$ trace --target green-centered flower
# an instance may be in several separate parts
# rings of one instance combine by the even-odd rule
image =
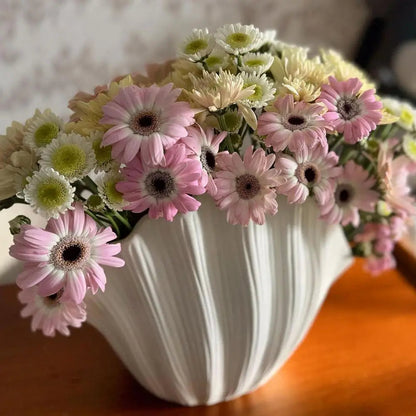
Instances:
[[[230,55],[221,48],[215,47],[209,55],[205,58],[204,63],[205,68],[210,72],[216,72],[221,69],[225,69],[229,68],[231,64]]]
[[[197,61],[206,56],[211,52],[215,44],[213,37],[209,33],[208,29],[193,29],[192,33],[187,37],[180,48],[179,55],[183,57],[192,61]]]
[[[71,207],[74,197],[75,188],[72,187],[67,179],[51,168],[44,168],[37,172],[29,179],[27,184],[23,191],[25,200],[29,203],[36,213],[39,213],[45,217],[48,218],[52,217],[57,218],[59,214],[64,212]]]
[[[240,70],[249,73],[255,73],[259,76],[269,70],[274,61],[274,57],[268,53],[248,53],[241,58]]]
[[[388,113],[398,117],[397,123],[405,130],[410,131],[414,131],[416,127],[416,109],[409,103],[405,101],[399,100],[392,97],[383,97],[382,99],[383,107]]]
[[[250,107],[259,108],[265,107],[274,98],[276,90],[273,86],[272,82],[270,82],[265,74],[260,76],[256,74],[248,74],[243,72],[241,75],[244,81],[244,88],[254,87],[254,93],[248,97],[245,101]]]
[[[112,146],[102,146],[103,132],[99,131],[95,131],[90,134],[89,138],[95,155],[96,163],[95,168],[95,172],[106,171],[117,168],[120,164],[111,157]]]
[[[24,137],[24,143],[39,154],[42,150],[56,138],[63,129],[64,124],[62,120],[50,110],[48,109],[43,112],[37,109],[33,117],[26,122]]]
[[[126,204],[123,198],[123,194],[116,189],[116,185],[123,180],[122,174],[116,171],[111,171],[104,174],[97,178],[96,182],[98,187],[98,193],[104,202],[107,207],[113,210],[117,211],[121,211]]]
[[[94,168],[96,161],[94,151],[91,142],[86,138],[75,133],[66,134],[62,132],[59,137],[47,146],[42,153],[40,163],[41,167],[48,167],[53,169],[66,178],[71,182],[81,179],[89,173]]]
[[[100,212],[104,210],[105,209],[105,205],[103,200],[100,196],[96,194],[91,194],[87,200],[86,204],[88,208],[89,209],[94,212]]]
[[[405,134],[403,138],[403,149],[405,153],[408,157],[414,161],[416,161],[416,138],[415,134]]]
[[[228,24],[223,26],[217,30],[214,36],[217,44],[227,52],[234,55],[244,54],[245,53],[256,50],[261,46],[263,42],[262,33],[252,25],[243,25],[239,23],[235,24]]]

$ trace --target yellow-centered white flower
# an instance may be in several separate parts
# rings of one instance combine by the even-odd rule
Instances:
[[[117,211],[121,211],[125,207],[127,203],[123,198],[123,194],[116,189],[116,185],[124,179],[123,175],[116,171],[110,171],[97,177],[96,182],[98,189],[98,194],[101,198],[106,206],[111,209]]]
[[[25,200],[29,203],[36,213],[38,213],[47,218],[56,218],[62,213],[71,208],[74,197],[75,188],[71,186],[68,180],[57,172],[50,168],[45,168],[35,172],[33,176],[28,179],[28,183],[23,190]]]
[[[40,166],[47,168],[51,168],[66,178],[71,182],[81,179],[89,173],[94,168],[96,161],[95,154],[91,143],[87,138],[75,133],[66,134],[62,133],[43,150],[40,161]]]
[[[59,133],[63,131],[64,124],[62,119],[60,118],[49,109],[42,112],[37,108],[33,117],[26,121],[24,140],[25,145],[37,152],[39,155],[43,149],[57,137]]]
[[[255,73],[259,75],[264,73],[269,70],[274,61],[274,57],[269,53],[248,53],[241,58],[241,64],[239,67],[241,71],[249,73]]]
[[[227,52],[234,55],[238,55],[257,50],[263,44],[263,36],[259,29],[254,27],[253,25],[243,25],[238,23],[236,24],[227,24],[218,29],[214,35],[217,44]]]
[[[206,28],[204,29],[193,29],[192,33],[187,37],[181,46],[179,50],[179,55],[183,57],[192,61],[198,61],[204,57],[210,54],[213,49],[215,45],[215,41],[213,37]]]
[[[273,86],[272,82],[268,79],[266,75],[250,74],[243,72],[241,75],[244,81],[244,87],[254,87],[254,93],[247,98],[244,102],[250,106],[256,108],[260,108],[264,107],[270,103],[270,101],[274,99],[276,90]]]

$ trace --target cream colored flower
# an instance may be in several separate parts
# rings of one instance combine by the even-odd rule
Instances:
[[[416,127],[416,109],[409,104],[408,102],[396,99],[392,97],[383,97],[382,99],[383,107],[388,113],[398,117],[397,123],[404,129],[408,131],[413,131]]]
[[[176,88],[181,88],[185,90],[191,90],[193,86],[190,76],[192,75],[198,77],[202,76],[203,71],[199,64],[189,61],[185,59],[178,59],[172,63],[172,71],[160,85],[164,85],[168,83],[173,83]],[[180,99],[188,100],[188,96],[183,92],[179,98]]]
[[[320,53],[322,60],[323,64],[328,72],[339,81],[345,81],[351,78],[358,78],[363,84],[361,88],[360,93],[370,89],[375,89],[375,84],[369,80],[368,76],[360,69],[352,63],[345,60],[342,55],[337,52],[333,50],[321,50]]]
[[[14,121],[11,126],[7,128],[5,135],[0,135],[0,200],[9,198],[19,193],[23,188],[26,183],[26,178],[31,175],[36,168],[37,156],[31,149],[24,145],[24,126],[18,122]]]
[[[219,73],[211,73],[203,71],[202,77],[196,77],[191,74],[189,76],[193,84],[192,90],[188,93],[191,100],[205,109],[214,112],[234,104],[241,102],[251,96],[255,91],[254,85],[244,89],[244,79],[239,75],[233,75],[228,71],[224,71],[220,69]]]
[[[120,89],[133,84],[133,78],[129,75],[120,80],[111,82],[107,90],[97,93],[95,97],[85,101],[82,98],[78,100],[72,100],[72,109],[74,113],[71,118],[78,121],[68,123],[65,127],[65,132],[74,132],[82,135],[87,136],[94,131],[101,131],[106,132],[111,126],[101,124],[99,121],[103,116],[102,107],[114,98],[118,93]]]
[[[318,57],[312,58],[308,58],[308,49],[299,47],[284,46],[281,52],[281,57],[276,57],[270,69],[276,82],[279,96],[283,96],[289,93],[293,95],[295,99],[309,102],[314,101],[320,94],[321,85],[328,81],[329,70],[323,65]]]
[[[190,74],[190,78],[193,84],[192,92],[187,91],[191,101],[202,107],[200,112],[204,112],[208,111],[213,112],[226,108],[233,104],[236,104],[240,113],[249,125],[255,130],[257,126],[257,119],[255,114],[246,100],[255,93],[255,85],[244,87],[244,80],[240,74],[234,75],[228,71],[224,71],[220,69],[219,73],[210,73],[204,70],[202,78],[197,78]]]
[[[416,138],[415,134],[412,134],[408,133],[404,135],[403,140],[403,149],[405,153],[411,160],[416,161]]]

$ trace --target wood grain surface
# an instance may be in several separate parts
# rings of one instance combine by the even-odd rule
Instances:
[[[416,292],[396,270],[374,278],[362,271],[362,262],[358,262],[335,283],[319,315],[305,340],[283,368],[264,386],[255,392],[233,401],[210,407],[185,408],[158,400],[141,388],[122,365],[100,334],[86,324],[81,330],[73,330],[69,339],[61,336],[51,339],[30,332],[29,321],[19,318],[20,305],[16,301],[16,287],[0,287],[0,416],[63,415],[111,416],[120,415],[207,416],[233,415],[250,416],[322,416],[367,415],[387,416],[416,415]]]

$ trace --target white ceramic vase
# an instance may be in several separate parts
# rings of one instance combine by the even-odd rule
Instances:
[[[123,269],[107,269],[108,282],[105,293],[88,298],[88,321],[102,333],[137,380],[148,390],[160,398],[185,405],[213,404],[246,394],[266,382],[289,357],[303,338],[311,325],[332,283],[351,262],[350,250],[340,226],[330,226],[318,219],[318,211],[312,201],[300,206],[289,206],[283,198],[279,199],[279,214],[268,218],[265,225],[233,226],[226,223],[226,215],[207,197],[203,197],[200,209],[196,212],[177,216],[172,223],[162,220],[141,219],[133,231],[122,243],[122,256],[127,263]]]

